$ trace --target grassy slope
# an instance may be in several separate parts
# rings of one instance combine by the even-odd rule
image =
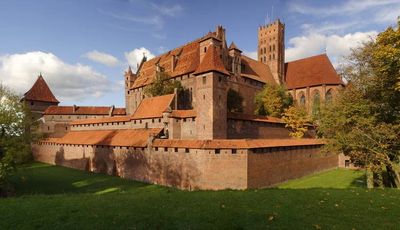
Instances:
[[[103,229],[156,229],[160,228],[173,229],[257,229],[261,228],[290,229],[398,229],[398,218],[400,211],[400,194],[398,190],[368,190],[361,188],[342,189],[326,188],[315,188],[311,177],[304,178],[307,183],[293,182],[293,186],[309,187],[301,189],[269,189],[242,191],[206,191],[188,192],[159,186],[140,183],[103,175],[99,175],[36,163],[23,169],[13,178],[19,197],[0,200],[0,229],[35,228],[43,228],[52,229],[56,228]],[[332,176],[341,175],[350,178],[353,171],[341,170],[315,175],[320,178],[315,183],[332,181]],[[289,188],[290,182],[281,186]],[[338,187],[347,187],[343,183]],[[350,180],[348,186],[352,186]]]

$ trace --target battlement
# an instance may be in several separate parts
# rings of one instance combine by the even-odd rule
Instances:
[[[272,28],[281,27],[285,28],[285,24],[280,21],[278,18],[277,20],[271,23],[264,25],[259,26],[258,31],[268,30]]]

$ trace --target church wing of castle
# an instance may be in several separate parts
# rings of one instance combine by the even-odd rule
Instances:
[[[142,181],[189,189],[221,189],[228,188],[239,189],[263,187],[325,169],[338,166],[339,161],[336,155],[319,153],[323,142],[314,138],[313,129],[306,134],[307,139],[291,139],[284,123],[278,118],[253,115],[255,109],[254,100],[256,93],[262,90],[264,84],[284,84],[296,101],[310,109],[325,100],[331,100],[339,88],[344,87],[343,83],[325,54],[286,63],[284,61],[284,25],[279,20],[269,25],[261,26],[258,30],[258,61],[246,56],[233,42],[227,47],[225,30],[222,26],[198,39],[149,60],[144,56],[135,73],[129,68],[125,73],[125,108],[100,107],[62,106],[51,104],[43,111],[41,128],[48,138],[32,145],[36,160],[87,170],[107,173]],[[149,98],[144,92],[144,87],[152,83],[158,72],[165,72],[172,81],[180,81],[185,90],[184,94],[176,92],[172,94]],[[243,113],[234,113],[227,110],[227,96],[230,89],[239,93],[243,98]]]

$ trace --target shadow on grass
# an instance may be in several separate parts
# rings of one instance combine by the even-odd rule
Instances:
[[[11,179],[11,182],[15,187],[18,196],[36,194],[54,194],[77,193],[86,193],[103,194],[117,192],[125,192],[135,190],[142,188],[152,187],[152,185],[107,175],[94,173],[40,163],[33,163],[21,167]]]

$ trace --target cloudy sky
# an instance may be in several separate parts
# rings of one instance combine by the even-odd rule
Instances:
[[[326,52],[336,66],[340,63],[342,57],[348,54],[350,49],[375,36],[389,26],[395,26],[397,18],[400,13],[400,0],[349,0],[303,1],[297,0],[281,1],[275,0],[253,1],[234,0],[218,1],[206,1],[106,0],[0,0],[0,81],[21,94],[29,89],[39,73],[43,75],[58,99],[65,105],[71,104],[88,105],[124,105],[123,73],[130,64],[134,69],[144,53],[149,57],[153,57],[197,38],[215,29],[216,25],[221,24],[226,28],[228,44],[233,40],[246,54],[254,57],[257,45],[257,26],[278,18],[286,24],[286,62]]]

